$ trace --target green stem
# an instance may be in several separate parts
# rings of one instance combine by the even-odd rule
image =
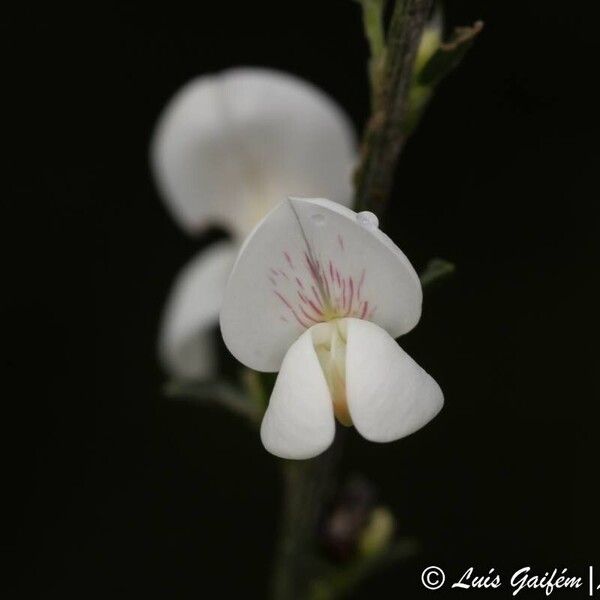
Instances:
[[[323,507],[330,498],[335,485],[335,472],[343,446],[344,432],[339,427],[334,443],[326,452],[313,459],[302,461],[283,461],[282,468],[284,489],[283,500],[282,526],[273,582],[273,598],[277,600],[299,600],[308,596],[310,583],[315,575],[316,536]]]
[[[381,213],[384,208],[390,194],[395,167],[407,135],[405,124],[413,68],[424,25],[434,0],[397,0],[392,15],[388,34],[383,74],[377,94],[378,98],[374,111],[367,125],[364,137],[361,158],[356,174],[356,210],[370,210]]]

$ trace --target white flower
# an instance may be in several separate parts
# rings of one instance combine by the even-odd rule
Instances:
[[[159,120],[151,146],[151,163],[158,187],[175,220],[190,234],[201,231],[208,225],[220,225],[230,232],[232,240],[210,248],[197,257],[179,274],[168,302],[160,334],[159,349],[164,365],[173,374],[184,377],[202,378],[210,375],[213,368],[214,352],[211,328],[217,324],[224,286],[236,256],[239,243],[271,208],[290,194],[309,195],[329,195],[333,200],[348,204],[352,198],[351,175],[356,156],[356,143],[351,125],[339,107],[315,86],[289,75],[264,69],[240,68],[194,79],[175,95]]]
[[[312,457],[324,451],[332,442],[335,432],[335,416],[343,425],[353,424],[365,438],[379,443],[396,440],[419,429],[435,416],[443,405],[443,395],[437,383],[401,349],[394,339],[412,329],[421,317],[422,290],[418,277],[405,255],[378,227],[377,218],[371,213],[358,213],[327,200],[291,198],[277,206],[255,229],[243,245],[227,284],[220,320],[223,339],[234,356],[246,366],[261,371],[280,371],[260,431],[266,449],[279,457],[299,459]]]

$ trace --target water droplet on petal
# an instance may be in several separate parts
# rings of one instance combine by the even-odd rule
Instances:
[[[369,230],[374,230],[378,228],[379,224],[378,217],[373,213],[369,211],[363,211],[358,213],[356,218],[359,225]]]
[[[312,221],[316,226],[320,226],[324,225],[325,221],[325,216],[320,213],[316,213],[311,215],[311,217],[310,217]]]

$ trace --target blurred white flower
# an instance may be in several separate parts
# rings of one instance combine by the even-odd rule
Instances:
[[[401,349],[394,339],[412,329],[421,317],[422,290],[419,279],[405,255],[378,227],[377,218],[371,213],[358,213],[327,200],[291,198],[277,206],[257,227],[244,243],[227,284],[220,320],[224,342],[238,360],[254,370],[280,371],[261,427],[261,436],[266,449],[280,457],[296,459],[310,458],[324,451],[333,442],[336,417],[344,426],[353,424],[361,435],[372,441],[387,442],[406,436],[425,425],[438,413],[443,404],[443,395],[437,383]]]
[[[167,305],[160,333],[159,350],[163,364],[173,375],[189,378],[210,377],[214,367],[214,341],[211,328],[217,324],[224,287],[241,241],[272,207],[291,194],[308,195],[327,195],[337,202],[348,204],[352,197],[351,173],[356,159],[356,144],[353,129],[347,117],[333,101],[313,85],[287,74],[259,68],[239,68],[213,75],[199,77],[182,88],[168,104],[158,122],[151,147],[151,163],[156,182],[168,208],[181,227],[190,234],[201,231],[208,225],[220,225],[229,231],[232,240],[211,247],[192,260],[178,276]]]

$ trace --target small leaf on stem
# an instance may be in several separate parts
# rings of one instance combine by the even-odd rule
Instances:
[[[435,86],[455,68],[456,68],[473,43],[478,34],[482,31],[484,25],[482,21],[477,21],[471,26],[464,26],[455,28],[449,40],[441,44],[437,50],[426,63],[418,75],[417,80],[418,85],[431,86]]]
[[[422,65],[417,65],[410,88],[408,106],[406,118],[406,134],[412,134],[416,128],[439,83],[457,67],[483,27],[483,21],[477,21],[472,27],[456,27],[448,42],[440,42],[429,58],[425,58]]]
[[[420,280],[423,287],[427,288],[451,275],[456,269],[455,263],[439,258],[433,258],[428,263],[424,270],[420,275]]]

